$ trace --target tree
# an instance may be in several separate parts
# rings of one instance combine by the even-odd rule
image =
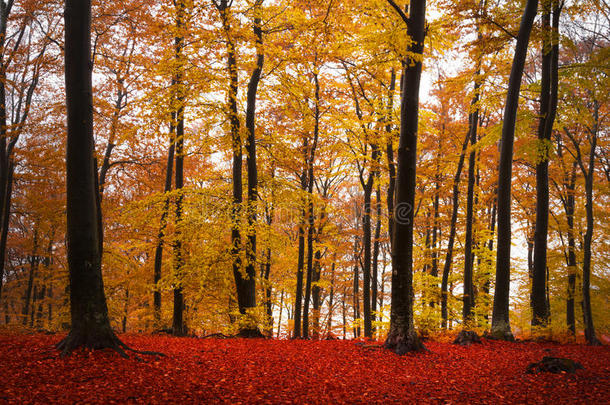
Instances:
[[[407,34],[411,41],[408,48],[410,59],[404,63],[401,96],[400,131],[396,180],[396,189],[393,242],[392,247],[392,293],[390,329],[384,346],[400,355],[424,348],[415,331],[413,319],[413,226],[415,195],[419,93],[425,32],[425,0],[415,0],[411,2],[409,18],[393,0],[387,0],[407,25]]]
[[[116,336],[110,326],[101,270],[101,256],[98,226],[98,207],[96,181],[97,175],[94,170],[93,112],[90,33],[91,21],[91,0],[65,0],[65,75],[68,131],[66,161],[67,209],[67,231],[68,263],[70,283],[71,329],[67,337],[56,345],[65,354],[80,346],[92,349],[111,348],[126,356],[123,350],[125,346]]]
[[[542,4],[543,11],[542,16],[543,29],[542,52],[542,70],[539,121],[538,129],[539,151],[538,161],[536,167],[536,217],[534,237],[534,254],[531,301],[532,311],[532,325],[547,325],[550,314],[550,309],[547,305],[546,293],[547,267],[547,246],[549,211],[549,184],[548,165],[550,150],[551,136],[557,108],[559,39],[558,34],[559,13],[562,7],[557,0],[544,0]],[[551,12],[553,23],[551,28]]]
[[[537,12],[538,0],[527,0],[521,20],[509,81],[504,112],[504,119],[502,129],[500,159],[498,177],[498,203],[497,211],[498,235],[495,290],[494,295],[491,332],[492,337],[509,340],[513,338],[510,327],[509,314],[510,264],[511,236],[511,192],[513,149],[514,137],[522,75],[525,63],[530,35],[534,19]]]

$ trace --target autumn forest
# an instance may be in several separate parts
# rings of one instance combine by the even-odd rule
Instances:
[[[233,336],[240,346],[262,339],[356,340],[369,349],[401,353],[429,351],[449,336],[464,345],[485,341],[502,351],[512,340],[607,345],[610,328],[610,138],[609,134],[610,6],[605,0],[465,0],[324,0],[124,0],[116,1],[0,0],[0,333],[58,334],[53,343],[64,356],[79,348],[111,348],[120,355],[162,356],[173,349],[139,341],[144,336],[206,338],[206,343]],[[252,351],[278,350],[255,342]]]

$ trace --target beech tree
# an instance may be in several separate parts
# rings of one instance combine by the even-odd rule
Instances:
[[[66,184],[67,188],[67,247],[70,287],[71,329],[67,337],[56,346],[65,354],[80,346],[93,349],[112,348],[125,355],[122,344],[110,326],[101,270],[101,256],[98,226],[98,205],[96,183],[97,174],[94,169],[93,113],[90,32],[91,24],[91,2],[87,0],[65,0],[65,71],[67,118]]]
[[[390,327],[384,347],[400,354],[424,348],[415,331],[413,320],[413,227],[415,196],[419,94],[425,32],[425,0],[415,0],[410,3],[409,18],[393,0],[387,0],[407,25],[407,34],[411,40],[408,51],[411,59],[405,62],[403,70],[403,85],[401,91],[400,133],[397,164],[394,227],[392,250],[392,294]]]
[[[522,76],[532,27],[537,12],[538,0],[527,0],[521,20],[508,86],[502,129],[500,159],[498,175],[498,205],[497,212],[498,234],[495,286],[491,331],[491,335],[495,338],[511,340],[513,336],[510,328],[509,313],[510,269],[511,231],[511,190],[514,136]]]

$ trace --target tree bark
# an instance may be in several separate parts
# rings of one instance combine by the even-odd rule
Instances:
[[[542,4],[542,62],[540,102],[538,133],[539,149],[539,160],[536,167],[536,190],[537,194],[536,207],[536,218],[534,238],[534,257],[531,300],[532,314],[531,326],[547,326],[550,314],[550,309],[547,304],[546,293],[548,220],[549,216],[549,186],[548,169],[550,149],[550,140],[557,107],[558,77],[558,38],[554,38],[558,28],[560,6],[556,4],[557,0],[545,0]],[[553,26],[551,26],[551,7],[553,14]]]
[[[97,216],[95,180],[97,176],[95,172],[92,157],[94,153],[92,84],[90,35],[91,23],[91,0],[66,0],[64,13],[65,25],[65,70],[67,117],[66,183],[67,187],[67,250],[70,288],[71,330],[67,337],[57,345],[64,355],[80,346],[95,349],[110,347],[122,353],[121,344],[110,327],[101,271],[101,256]]]
[[[162,296],[159,287],[159,283],[161,279],[162,271],[163,239],[165,235],[165,231],[167,226],[167,216],[169,212],[170,198],[168,194],[172,188],[173,166],[174,160],[175,138],[175,113],[172,113],[169,133],[170,139],[170,144],[168,150],[166,169],[166,175],[164,189],[165,196],[163,209],[161,215],[159,231],[157,237],[157,244],[155,249],[153,279],[154,287],[153,296],[153,310],[155,325],[156,329],[161,327],[161,312]]]
[[[498,239],[496,269],[496,278],[492,317],[491,336],[501,339],[513,340],[513,336],[510,328],[509,313],[510,269],[511,227],[511,193],[513,146],[520,89],[530,35],[537,10],[538,0],[527,0],[521,21],[508,86],[502,131],[498,183]]]
[[[407,50],[419,57],[404,64],[404,85],[401,93],[401,119],[396,182],[396,196],[395,219],[392,252],[392,295],[390,327],[384,346],[400,355],[424,348],[415,331],[413,319],[413,229],[416,176],[419,95],[420,83],[425,32],[425,0],[412,0],[410,4],[410,13],[407,25],[407,34],[412,40]]]
[[[450,223],[450,228],[446,253],[441,282],[441,306],[442,328],[447,329],[448,313],[448,283],[453,257],[453,249],[455,241],[459,203],[459,185],[464,163],[467,147],[470,140],[470,132],[467,132],[463,142],[458,164],[453,182],[452,205],[452,213]]]
[[[388,232],[390,243],[391,245],[394,226],[394,205],[395,193],[396,169],[394,159],[393,143],[394,139],[393,132],[393,104],[396,79],[396,72],[392,67],[390,83],[388,94],[388,103],[386,115],[386,124],[385,128],[387,137],[386,144],[386,155],[388,167],[389,179],[387,191]]]
[[[464,282],[463,305],[462,315],[464,327],[469,328],[467,324],[472,322],[474,302],[473,273],[473,226],[474,196],[476,156],[476,152],[475,148],[477,140],[477,131],[479,123],[479,112],[478,107],[480,83],[480,66],[475,73],[475,80],[473,101],[472,105],[474,108],[470,115],[469,129],[471,150],[469,156],[468,182],[467,193],[466,216],[465,250],[464,273]]]
[[[320,115],[320,86],[318,73],[314,73],[313,77],[314,81],[314,128],[312,145],[309,152],[307,170],[307,177],[308,225],[308,233],[307,240],[308,244],[307,259],[306,291],[303,310],[303,337],[308,338],[309,318],[309,306],[311,290],[311,282],[313,267],[313,241],[314,219],[313,191],[314,181],[314,166],[315,154],[319,135]]]
[[[38,267],[39,262],[38,251],[38,224],[35,224],[32,246],[32,252],[30,256],[30,268],[27,285],[25,293],[23,297],[24,303],[22,313],[22,324],[25,326],[27,323],[27,317],[30,311],[30,302],[32,298],[32,293],[34,281]],[[32,302],[32,314],[34,311],[34,302]],[[34,296],[37,294],[34,292]]]
[[[244,294],[240,301],[244,304],[244,313],[249,317],[253,317],[247,313],[256,307],[256,231],[258,188],[258,178],[256,158],[256,136],[255,132],[256,102],[257,92],[261,77],[264,61],[262,29],[261,24],[261,7],[263,0],[256,0],[254,7],[254,14],[253,29],[256,39],[256,65],[251,74],[247,90],[246,122],[247,140],[246,144],[247,156],[246,160],[248,184],[248,227],[247,231],[248,237],[246,249],[246,262],[245,271],[246,277],[242,281],[242,288],[237,288],[238,294]],[[246,337],[263,337],[254,319],[249,319],[246,325],[241,328],[240,335]]]
[[[183,170],[184,154],[184,143],[185,107],[186,91],[183,77],[184,73],[184,37],[182,32],[185,27],[186,10],[184,2],[178,1],[176,5],[176,24],[177,34],[174,39],[174,55],[177,65],[175,75],[175,99],[177,104],[175,114],[176,124],[175,167],[175,189],[177,193],[175,211],[175,220],[176,228],[174,238],[173,251],[174,259],[173,268],[174,274],[173,303],[172,334],[176,336],[184,336],[187,332],[184,317],[184,311],[185,307],[182,282],[184,263],[184,256],[181,230],[184,174]]]

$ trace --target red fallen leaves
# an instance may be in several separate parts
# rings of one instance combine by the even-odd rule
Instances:
[[[142,363],[132,358],[125,360],[112,351],[77,352],[66,358],[59,358],[59,353],[51,347],[60,337],[44,335],[1,335],[0,340],[0,403],[232,403],[490,403],[605,403],[610,397],[610,348],[542,343],[509,343],[484,340],[483,344],[463,347],[446,343],[426,342],[429,352],[399,356],[385,350],[364,347],[349,341],[291,341],[231,339],[201,339],[130,335],[122,336],[123,341],[136,349],[162,351],[168,358],[145,357]],[[585,368],[573,374],[525,374],[527,365],[546,356],[566,357],[581,363]]]

